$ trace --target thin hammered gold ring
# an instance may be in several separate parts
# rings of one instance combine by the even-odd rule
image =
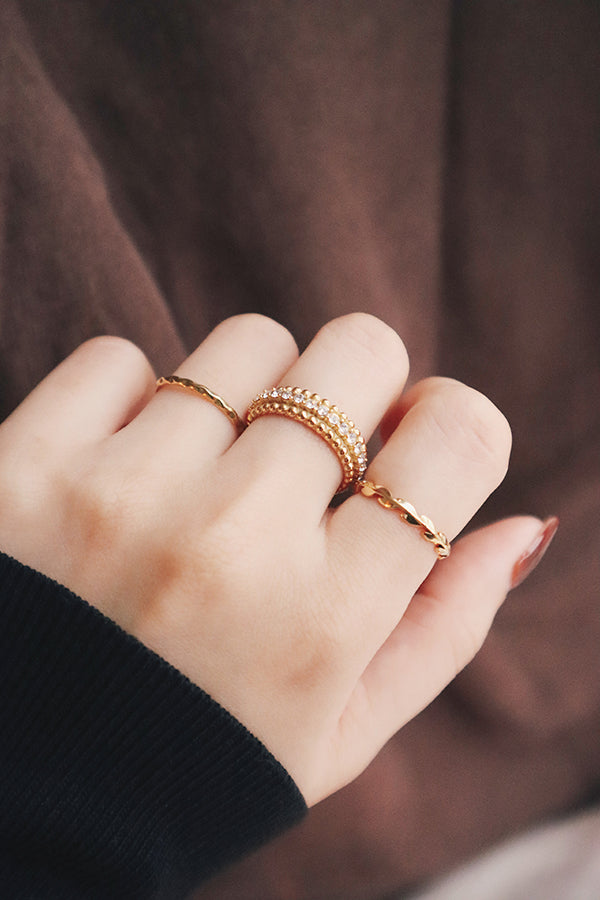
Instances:
[[[339,408],[319,395],[297,387],[279,387],[265,390],[253,399],[248,410],[247,419],[248,424],[263,415],[277,415],[289,418],[306,426],[326,442],[337,455],[342,469],[342,478],[337,491],[341,492],[364,474],[367,464],[367,452],[365,442],[358,428]]]
[[[374,497],[384,508],[397,511],[403,521],[412,526],[420,529],[421,535],[424,539],[433,544],[434,548],[439,559],[447,558],[451,551],[451,545],[445,534],[436,530],[431,520],[424,516],[420,516],[412,505],[405,500],[394,498],[387,488],[367,480],[359,480],[355,486],[355,492],[359,492],[368,497]]]
[[[240,433],[246,428],[245,424],[233,407],[226,403],[224,399],[205,386],[186,378],[172,375],[170,376],[162,376],[158,378],[156,384],[157,390],[163,387],[173,387],[188,391],[208,401],[227,416],[227,417]]]

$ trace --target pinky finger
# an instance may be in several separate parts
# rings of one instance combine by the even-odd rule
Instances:
[[[501,521],[477,531],[457,542],[449,559],[437,565],[412,600],[402,619],[366,669],[350,701],[342,722],[341,745],[354,757],[347,760],[349,770],[360,771],[391,736],[433,700],[475,655],[485,639],[496,613],[514,582],[517,563],[524,559],[530,560],[529,572],[547,546],[556,529],[556,519],[543,523],[532,517],[520,517]]]

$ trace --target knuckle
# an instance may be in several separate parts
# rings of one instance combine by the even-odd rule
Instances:
[[[218,510],[213,510],[211,517],[202,525],[202,543],[193,542],[193,568],[201,572],[203,583],[209,586],[208,595],[213,603],[216,597],[223,601],[229,597],[237,599],[247,593],[248,585],[260,583],[269,569],[271,556],[278,552],[275,536],[271,532],[268,522],[256,514],[256,502],[258,494],[249,485],[234,495],[225,491],[221,496]]]
[[[215,331],[221,331],[226,334],[230,334],[242,340],[246,340],[263,347],[268,347],[271,351],[275,347],[280,348],[283,355],[287,355],[293,359],[298,355],[298,348],[292,335],[286,327],[270,317],[257,313],[244,313],[227,318],[215,327]]]
[[[430,639],[439,644],[439,660],[443,669],[447,674],[447,682],[470,663],[480,650],[484,643],[492,623],[493,614],[483,605],[459,610],[445,602],[442,594],[428,592],[422,589],[419,593],[422,600],[428,604],[432,616],[424,615],[422,628],[430,631]],[[439,635],[443,636],[443,641],[439,640]]]
[[[0,437],[0,493],[4,510],[10,511],[10,521],[18,522],[20,517],[29,517],[34,521],[39,520],[40,510],[45,509],[52,494],[52,483],[56,476],[56,462],[49,450],[46,434],[33,431],[20,433],[17,428],[13,434],[10,430]]]
[[[348,627],[324,600],[317,602],[313,595],[313,602],[299,607],[295,612],[288,610],[289,618],[282,628],[280,634],[283,651],[282,661],[287,670],[286,681],[295,692],[308,693],[320,690],[324,683],[331,681],[342,668],[348,653],[349,640]]]
[[[472,622],[468,616],[458,616],[449,626],[448,634],[449,650],[452,670],[458,673],[475,657],[482,647],[488,632],[490,623],[485,628],[481,622]]]
[[[97,477],[91,472],[86,472],[83,477],[65,476],[62,487],[65,508],[76,512],[74,519],[78,541],[84,548],[84,558],[95,558],[99,555],[104,556],[122,535],[122,521],[128,517],[128,504],[125,497],[121,496],[116,484],[112,484],[106,477]]]
[[[357,311],[328,322],[321,330],[321,334],[330,340],[337,342],[342,341],[352,361],[361,366],[373,366],[388,372],[392,366],[399,376],[405,377],[408,367],[408,355],[402,339],[391,327],[373,315]]]
[[[503,475],[507,468],[512,439],[510,427],[505,417],[495,405],[483,394],[458,382],[450,380],[438,380],[441,389],[436,392],[436,402],[431,406],[436,425],[443,433],[445,442],[450,445],[461,458]]]
[[[86,341],[77,348],[75,354],[85,361],[89,361],[102,366],[111,367],[116,367],[121,370],[139,371],[153,379],[152,369],[148,360],[143,351],[133,342],[125,338],[109,335],[94,337]]]
[[[4,458],[0,474],[0,492],[4,508],[10,511],[10,523],[14,526],[26,526],[29,522],[35,523],[39,515],[39,510],[48,507],[48,485],[43,468],[35,467],[28,471],[22,460]]]

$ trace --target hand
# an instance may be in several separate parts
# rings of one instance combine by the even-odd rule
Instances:
[[[513,565],[540,531],[540,521],[525,517],[498,523],[457,542],[449,559],[436,564],[435,550],[412,528],[372,499],[354,494],[334,510],[328,507],[340,478],[340,463],[327,445],[303,425],[270,415],[254,422],[239,438],[227,418],[210,403],[170,388],[156,392],[154,372],[140,350],[119,338],[99,338],[86,343],[54,370],[0,427],[0,549],[68,586],[182,671],[244,723],[286,767],[311,805],[360,773],[390,736],[429,702],[475,654],[509,588]],[[367,477],[410,501],[452,540],[503,478],[509,456],[510,432],[504,417],[484,396],[456,382],[434,377],[403,393],[409,363],[399,336],[374,317],[355,313],[326,324],[300,358],[289,333],[270,319],[251,315],[225,320],[181,366],[178,374],[210,386],[243,414],[256,392],[278,383],[303,386],[333,401],[357,423],[367,440],[382,420],[383,448],[371,462]]]

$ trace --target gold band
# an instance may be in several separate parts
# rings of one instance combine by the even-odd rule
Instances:
[[[355,486],[355,491],[360,492],[365,496],[375,498],[384,508],[398,511],[401,517],[407,524],[419,528],[424,539],[432,543],[439,559],[447,558],[450,554],[451,548],[449,540],[443,532],[438,532],[430,519],[424,516],[420,516],[412,505],[405,500],[393,498],[389,491],[384,487],[367,480],[360,480]]]
[[[367,464],[367,452],[364,440],[359,430],[348,417],[329,401],[322,398],[318,395],[297,387],[280,387],[264,391],[255,398],[250,405],[247,416],[248,425],[262,415],[280,415],[305,425],[326,442],[336,454],[340,462],[343,474],[338,493],[364,475]]]
[[[189,379],[173,375],[159,377],[156,383],[157,390],[166,386],[170,386],[192,392],[193,393],[209,402],[226,415],[240,433],[244,430],[246,426],[233,407],[226,403],[224,399],[205,386],[197,383]]]

